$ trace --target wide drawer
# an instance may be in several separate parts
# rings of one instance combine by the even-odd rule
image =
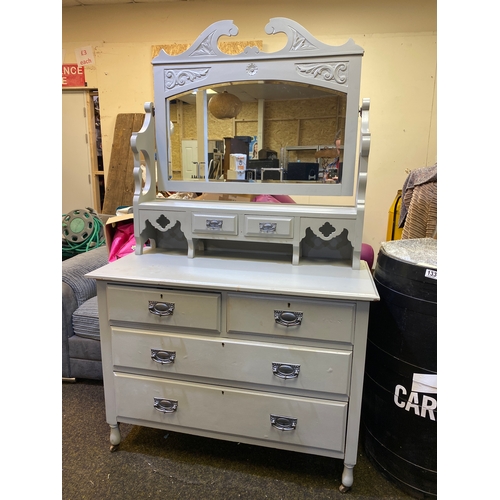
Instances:
[[[298,447],[330,450],[343,452],[346,426],[347,403],[300,397],[284,396],[270,393],[236,389],[219,386],[173,381],[115,373],[115,389],[117,420],[133,419],[140,423],[155,423],[163,424],[173,430],[192,432],[198,430],[211,432],[234,437],[240,436],[271,443],[284,443]],[[285,430],[273,426],[272,419],[277,426],[284,426]]]
[[[339,395],[347,395],[350,383],[351,351],[322,349],[257,342],[247,342],[231,339],[204,338],[200,336],[151,332],[112,327],[112,348],[114,369],[133,369],[148,370],[167,375],[204,377],[210,379],[224,380],[226,385],[230,382],[265,385],[281,391],[317,391]]]
[[[244,231],[246,236],[256,236],[266,238],[293,238],[293,225],[294,219],[291,217],[265,217],[253,215],[245,215],[244,220]]]
[[[144,323],[168,327],[196,329],[219,332],[221,327],[221,296],[217,293],[192,292],[150,288],[129,287],[109,285],[107,289],[107,294],[109,317],[111,321]]]
[[[311,339],[353,343],[355,312],[355,303],[338,301],[304,299],[293,297],[265,296],[259,296],[247,294],[237,294],[229,293],[227,301],[227,331],[234,333],[250,333],[279,336],[295,339]]]

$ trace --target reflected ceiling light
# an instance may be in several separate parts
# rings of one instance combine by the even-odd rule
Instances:
[[[215,118],[222,119],[235,118],[240,112],[242,107],[242,103],[238,97],[225,91],[222,93],[216,94],[212,96],[208,104],[208,109]]]
[[[216,94],[216,91],[212,89],[206,89],[206,93],[209,94]],[[192,95],[196,95],[198,90],[199,89],[196,89],[191,92]]]

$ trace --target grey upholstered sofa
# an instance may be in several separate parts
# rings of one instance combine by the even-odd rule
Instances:
[[[62,377],[72,379],[87,379],[102,380],[102,370],[97,302],[95,280],[83,277],[88,273],[108,263],[108,251],[105,245],[73,257],[62,262]]]

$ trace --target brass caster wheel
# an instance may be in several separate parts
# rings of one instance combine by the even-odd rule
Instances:
[[[339,488],[339,491],[342,493],[346,493],[351,490],[351,487],[346,486],[342,484],[341,484]]]

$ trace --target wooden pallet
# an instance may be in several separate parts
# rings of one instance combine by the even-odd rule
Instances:
[[[133,154],[130,144],[130,139],[133,132],[139,131],[142,126],[145,115],[144,113],[123,113],[117,115],[112,148],[108,172],[106,182],[106,187],[102,212],[104,214],[114,215],[118,207],[125,206],[131,206],[133,202],[134,187],[133,168],[134,161]]]

